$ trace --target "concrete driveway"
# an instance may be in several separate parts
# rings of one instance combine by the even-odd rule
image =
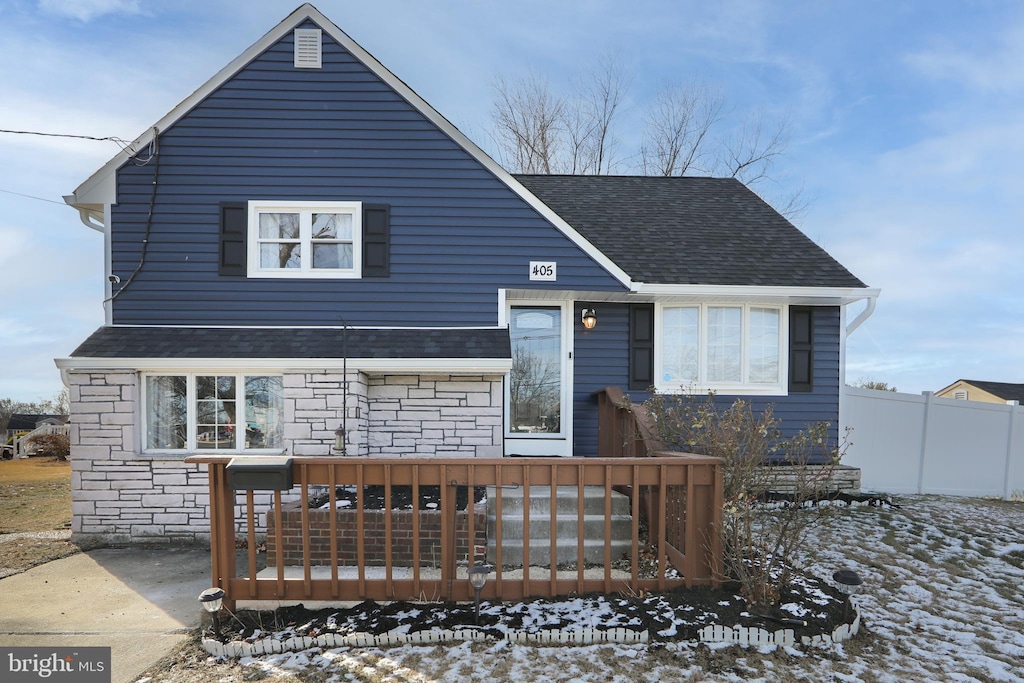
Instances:
[[[185,638],[188,630],[198,626],[200,618],[199,593],[210,586],[211,569],[209,552],[205,550],[128,548],[96,550],[67,557],[0,580],[0,646],[111,646],[112,683],[135,681],[140,673],[164,656]]]

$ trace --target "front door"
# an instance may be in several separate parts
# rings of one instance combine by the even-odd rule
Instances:
[[[517,304],[510,307],[509,319],[512,359],[512,366],[506,386],[506,417],[505,452],[509,455],[572,456],[571,437],[571,409],[569,403],[571,376],[567,308],[560,305],[529,305]]]

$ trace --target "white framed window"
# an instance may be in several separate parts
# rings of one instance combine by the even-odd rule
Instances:
[[[659,304],[656,318],[657,351],[655,361],[656,387],[662,391],[719,391],[726,393],[779,395],[786,393],[788,324],[786,306],[722,303],[693,303],[689,304]]]
[[[361,278],[362,260],[362,221],[361,202],[250,201],[248,225],[248,277],[308,278]]]
[[[143,449],[147,452],[177,451],[276,452],[283,448],[283,377],[279,375],[263,375],[240,373],[203,373],[146,374],[142,376],[143,399],[142,424]]]

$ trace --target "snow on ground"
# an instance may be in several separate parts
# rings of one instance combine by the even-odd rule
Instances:
[[[719,646],[710,648],[687,643],[545,647],[516,645],[506,642],[430,646],[410,645],[391,648],[343,648],[253,657],[212,667],[241,666],[248,675],[332,681],[358,680],[423,682],[476,680],[515,681],[865,681],[1024,681],[1024,503],[930,496],[908,496],[895,499],[901,508],[855,507],[840,510],[811,534],[808,563],[811,573],[828,578],[837,568],[855,568],[865,580],[861,592],[854,599],[862,609],[864,628],[859,636],[846,643],[817,648],[784,648],[772,651]]]

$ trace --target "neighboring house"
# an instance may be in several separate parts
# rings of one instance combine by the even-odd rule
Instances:
[[[981,381],[961,379],[935,393],[936,397],[962,400],[966,400],[1005,404],[1015,401],[1024,404],[1024,384]]]
[[[60,415],[34,414],[23,414],[13,413],[8,420],[4,441],[10,439],[19,433],[24,432],[30,432],[42,426],[65,424],[68,420],[68,416]]]
[[[342,421],[347,429],[346,454],[392,457],[594,456],[598,454],[595,390],[612,384],[643,400],[651,384],[670,392],[682,388],[773,404],[787,431],[826,419],[836,439],[846,334],[870,314],[878,291],[867,287],[742,184],[732,179],[510,175],[386,68],[310,5],[303,5],[65,198],[105,240],[106,324],[58,362],[71,390],[74,532],[78,540],[194,539],[208,535],[206,470],[181,462],[189,453],[331,455]],[[849,323],[847,305],[863,300],[868,306]]]

